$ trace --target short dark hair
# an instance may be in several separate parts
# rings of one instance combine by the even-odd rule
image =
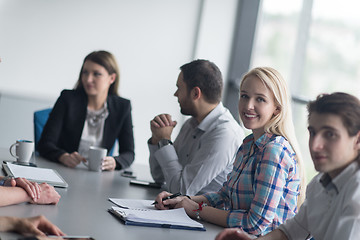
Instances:
[[[106,69],[109,74],[113,74],[114,73],[116,74],[115,81],[111,84],[109,89],[108,91],[108,95],[118,95],[118,89],[120,78],[120,73],[118,65],[114,56],[109,52],[102,50],[98,51],[96,51],[92,52],[86,56],[84,60],[80,71],[78,80],[75,86],[75,89],[83,89],[81,78],[83,70],[84,63],[87,61],[91,61],[102,66]]]
[[[359,99],[352,95],[346,93],[340,92],[336,92],[331,94],[322,94],[318,96],[316,100],[309,102],[307,106],[308,112],[309,113],[308,117],[309,119],[311,115],[314,111],[320,114],[333,114],[338,116],[341,118],[344,125],[348,132],[349,136],[355,136],[360,130],[360,103]]]
[[[222,92],[223,86],[223,81],[221,72],[217,66],[213,63],[207,60],[199,59],[183,65],[179,68],[181,69],[183,75],[183,79],[187,86],[189,92],[195,87],[199,87],[207,102],[212,103],[217,103],[221,101]]]

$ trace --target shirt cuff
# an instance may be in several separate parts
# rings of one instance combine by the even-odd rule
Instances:
[[[219,194],[215,193],[206,193],[202,195],[207,199],[211,206],[215,206],[218,204],[216,203],[220,201],[220,199]]]
[[[158,145],[151,144],[151,142],[149,143],[148,141],[148,147],[150,151],[154,152],[159,149],[158,146]]]
[[[171,162],[175,162],[178,163],[177,161],[178,159],[177,154],[173,145],[167,145],[159,149],[156,144],[152,146],[156,146],[157,149],[154,155],[157,160],[162,167],[169,166],[171,166]]]

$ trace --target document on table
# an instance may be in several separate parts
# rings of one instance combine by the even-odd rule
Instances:
[[[153,210],[156,210],[155,206],[151,204],[155,201],[153,200],[147,200],[129,199],[123,199],[113,198],[109,198],[109,201],[113,202],[113,203],[122,208],[131,209]]]
[[[64,179],[60,176],[56,170],[47,168],[43,168],[27,166],[19,165],[8,162],[7,163],[3,163],[3,166],[4,170],[8,176],[25,178],[31,181],[33,181],[39,183],[47,183],[50,185],[57,187],[68,187],[68,185]]]
[[[181,229],[196,230],[205,231],[204,226],[200,223],[196,221],[191,219],[186,213],[184,208],[175,209],[167,210],[157,210],[152,204],[153,200],[120,199],[110,198],[109,200],[114,203],[121,207],[113,207],[108,211],[118,217],[124,221],[125,225],[132,225],[154,227],[161,227],[166,228]]]

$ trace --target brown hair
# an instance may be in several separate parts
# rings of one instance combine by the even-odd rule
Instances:
[[[83,61],[83,64],[81,68],[78,80],[75,86],[75,89],[80,90],[78,89],[83,89],[83,85],[81,80],[83,69],[84,63],[87,61],[91,61],[102,66],[106,69],[109,74],[113,74],[114,73],[116,74],[115,81],[111,84],[109,89],[108,91],[108,95],[119,95],[118,93],[118,89],[120,77],[120,74],[118,66],[115,57],[110,53],[106,51],[102,50],[100,51],[95,51],[87,55]]]
[[[308,119],[314,111],[320,114],[333,114],[338,116],[341,118],[344,125],[348,132],[349,136],[355,136],[360,130],[360,103],[359,99],[352,95],[346,93],[340,92],[336,92],[331,94],[322,94],[318,96],[316,100],[309,102],[307,106],[308,112]]]
[[[189,93],[194,87],[199,87],[208,103],[217,103],[221,101],[223,85],[223,81],[221,72],[217,66],[212,62],[207,60],[199,59],[183,65],[180,68],[183,74],[183,80],[186,84]]]

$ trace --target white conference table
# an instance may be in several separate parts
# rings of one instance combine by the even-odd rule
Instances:
[[[0,216],[6,216],[29,217],[39,215],[44,215],[68,235],[73,235],[90,236],[98,240],[125,239],[139,240],[150,239],[164,240],[203,239],[214,240],[215,236],[224,228],[202,221],[207,231],[180,230],[176,229],[158,228],[125,225],[111,214],[107,211],[113,204],[108,201],[108,197],[117,198],[142,199],[153,199],[161,190],[159,189],[130,185],[130,178],[122,177],[119,171],[103,172],[93,172],[89,171],[84,167],[79,167],[74,169],[68,168],[60,164],[51,162],[37,157],[36,162],[39,167],[51,168],[56,169],[69,185],[69,188],[55,188],[62,197],[57,205],[36,205],[25,203],[0,208]],[[148,170],[145,165],[138,165],[134,164],[132,168],[139,179],[146,178],[149,176]],[[0,148],[0,161],[13,160],[7,149]],[[19,235],[14,233],[0,233],[1,240],[17,239]]]

